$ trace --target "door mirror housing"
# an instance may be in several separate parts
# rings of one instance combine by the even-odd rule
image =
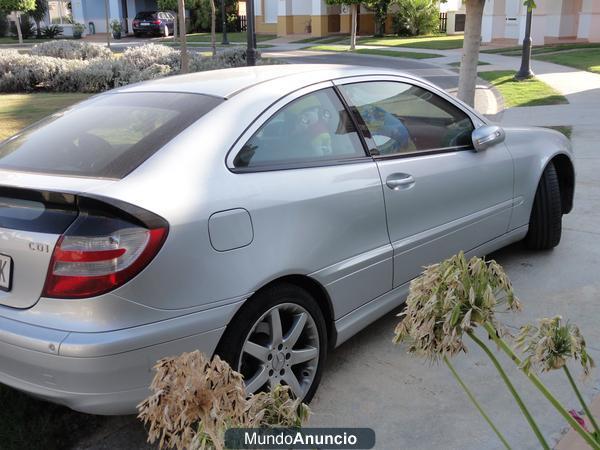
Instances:
[[[505,140],[505,133],[502,127],[494,125],[487,125],[475,129],[472,133],[472,140],[474,149],[479,152],[502,142]]]

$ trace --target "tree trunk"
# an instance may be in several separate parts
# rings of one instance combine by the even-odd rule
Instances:
[[[174,41],[178,41],[179,40],[178,31],[178,19],[177,14],[174,19],[174,28],[173,39]]]
[[[35,20],[36,26],[36,35],[38,39],[41,39],[42,36],[41,31],[41,25],[40,27],[41,21],[37,20]]]
[[[216,56],[217,51],[216,50],[216,9],[215,2],[214,0],[210,0],[211,6],[211,41],[212,53],[213,57]]]
[[[15,12],[16,19],[16,23],[15,23],[17,31],[18,39],[20,44],[23,44],[23,37],[21,29],[20,18],[20,12],[18,11]]]
[[[350,51],[354,51],[356,46],[357,22],[357,18],[358,6],[356,3],[352,3],[354,4],[351,4],[351,28],[350,47]]]
[[[178,0],[178,9],[179,27],[181,43],[180,47],[181,63],[181,73],[189,73],[189,61],[187,49],[186,27],[185,18],[185,4],[184,0]]]
[[[474,106],[475,93],[477,77],[478,62],[481,39],[482,19],[485,0],[466,0],[466,19],[464,40],[459,79],[458,98],[471,106]]]

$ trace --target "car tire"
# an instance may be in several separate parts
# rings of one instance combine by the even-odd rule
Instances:
[[[561,240],[562,228],[562,209],[559,180],[554,164],[551,161],[546,167],[540,180],[535,196],[530,218],[529,229],[525,242],[528,248],[535,250],[544,250],[551,249],[557,246]]]
[[[142,34],[138,32],[134,32],[134,37],[139,38],[143,35]]]
[[[253,386],[248,393],[264,390],[275,384],[289,384],[295,395],[307,403],[312,399],[318,386],[327,354],[327,331],[323,314],[316,300],[305,290],[293,284],[287,283],[280,283],[259,291],[246,301],[229,324],[215,352],[243,375],[247,384]],[[273,333],[270,318],[276,309],[281,320],[282,337],[292,337],[292,329],[301,322],[302,314],[306,313],[304,328],[298,340],[288,347],[272,338]],[[267,348],[270,353],[260,360],[245,351],[249,341],[251,345],[257,342],[261,343],[261,349]],[[309,351],[317,355],[315,360],[302,363],[294,363],[296,354]],[[288,381],[290,374],[294,374],[298,383],[295,390]],[[269,378],[261,385],[261,374]],[[282,357],[285,368],[280,368]],[[316,349],[314,340],[318,338],[318,345]]]

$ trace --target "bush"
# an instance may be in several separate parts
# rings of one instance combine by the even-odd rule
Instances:
[[[25,39],[33,37],[35,33],[35,28],[34,24],[30,21],[30,16],[26,14],[21,14],[19,19],[21,27],[21,31],[23,39]],[[15,22],[11,22],[10,26],[11,34],[14,36],[18,36],[17,28],[16,27]]]
[[[56,25],[52,25],[46,27],[42,29],[42,34],[44,38],[50,39],[54,39],[62,35],[64,30],[61,26]]]
[[[124,52],[121,61],[132,70],[136,70],[140,71],[146,69],[154,64],[167,65],[173,70],[179,71],[180,67],[180,55],[179,51],[167,46],[151,44],[129,48]]]
[[[112,52],[106,47],[86,42],[82,42],[69,40],[59,40],[57,41],[45,42],[34,46],[31,50],[31,55],[43,56],[47,56],[64,59],[76,59],[85,60],[102,57],[103,58],[108,58],[112,57]]]
[[[405,35],[414,36],[433,33],[439,30],[439,9],[438,2],[434,0],[397,0],[398,10],[394,18],[394,32],[401,36]]]
[[[38,86],[47,82],[58,74],[63,68],[60,59],[47,57],[33,57],[29,55],[23,55],[13,50],[0,50],[0,72],[2,75],[0,78],[0,91],[8,92],[29,91],[33,90]]]
[[[2,37],[6,36],[9,30],[9,23],[7,17],[7,13],[4,11],[0,10],[0,37]]]
[[[128,84],[177,74],[180,70],[180,52],[169,47],[151,44],[126,50],[120,59],[114,58],[111,52],[103,47],[83,42],[73,41],[56,41],[36,45],[29,54],[20,54],[13,50],[0,50],[0,91],[9,92],[44,90],[59,92],[98,92]],[[215,58],[202,56],[197,53],[190,54],[190,68],[192,72],[243,66],[247,63],[245,50],[241,48],[232,48],[218,54]],[[259,64],[267,62],[259,60]]]

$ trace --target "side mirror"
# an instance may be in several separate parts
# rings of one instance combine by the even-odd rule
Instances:
[[[500,143],[504,141],[505,137],[505,133],[503,129],[499,126],[493,125],[488,125],[475,129],[472,133],[472,139],[473,145],[476,151],[482,151],[492,146]]]

